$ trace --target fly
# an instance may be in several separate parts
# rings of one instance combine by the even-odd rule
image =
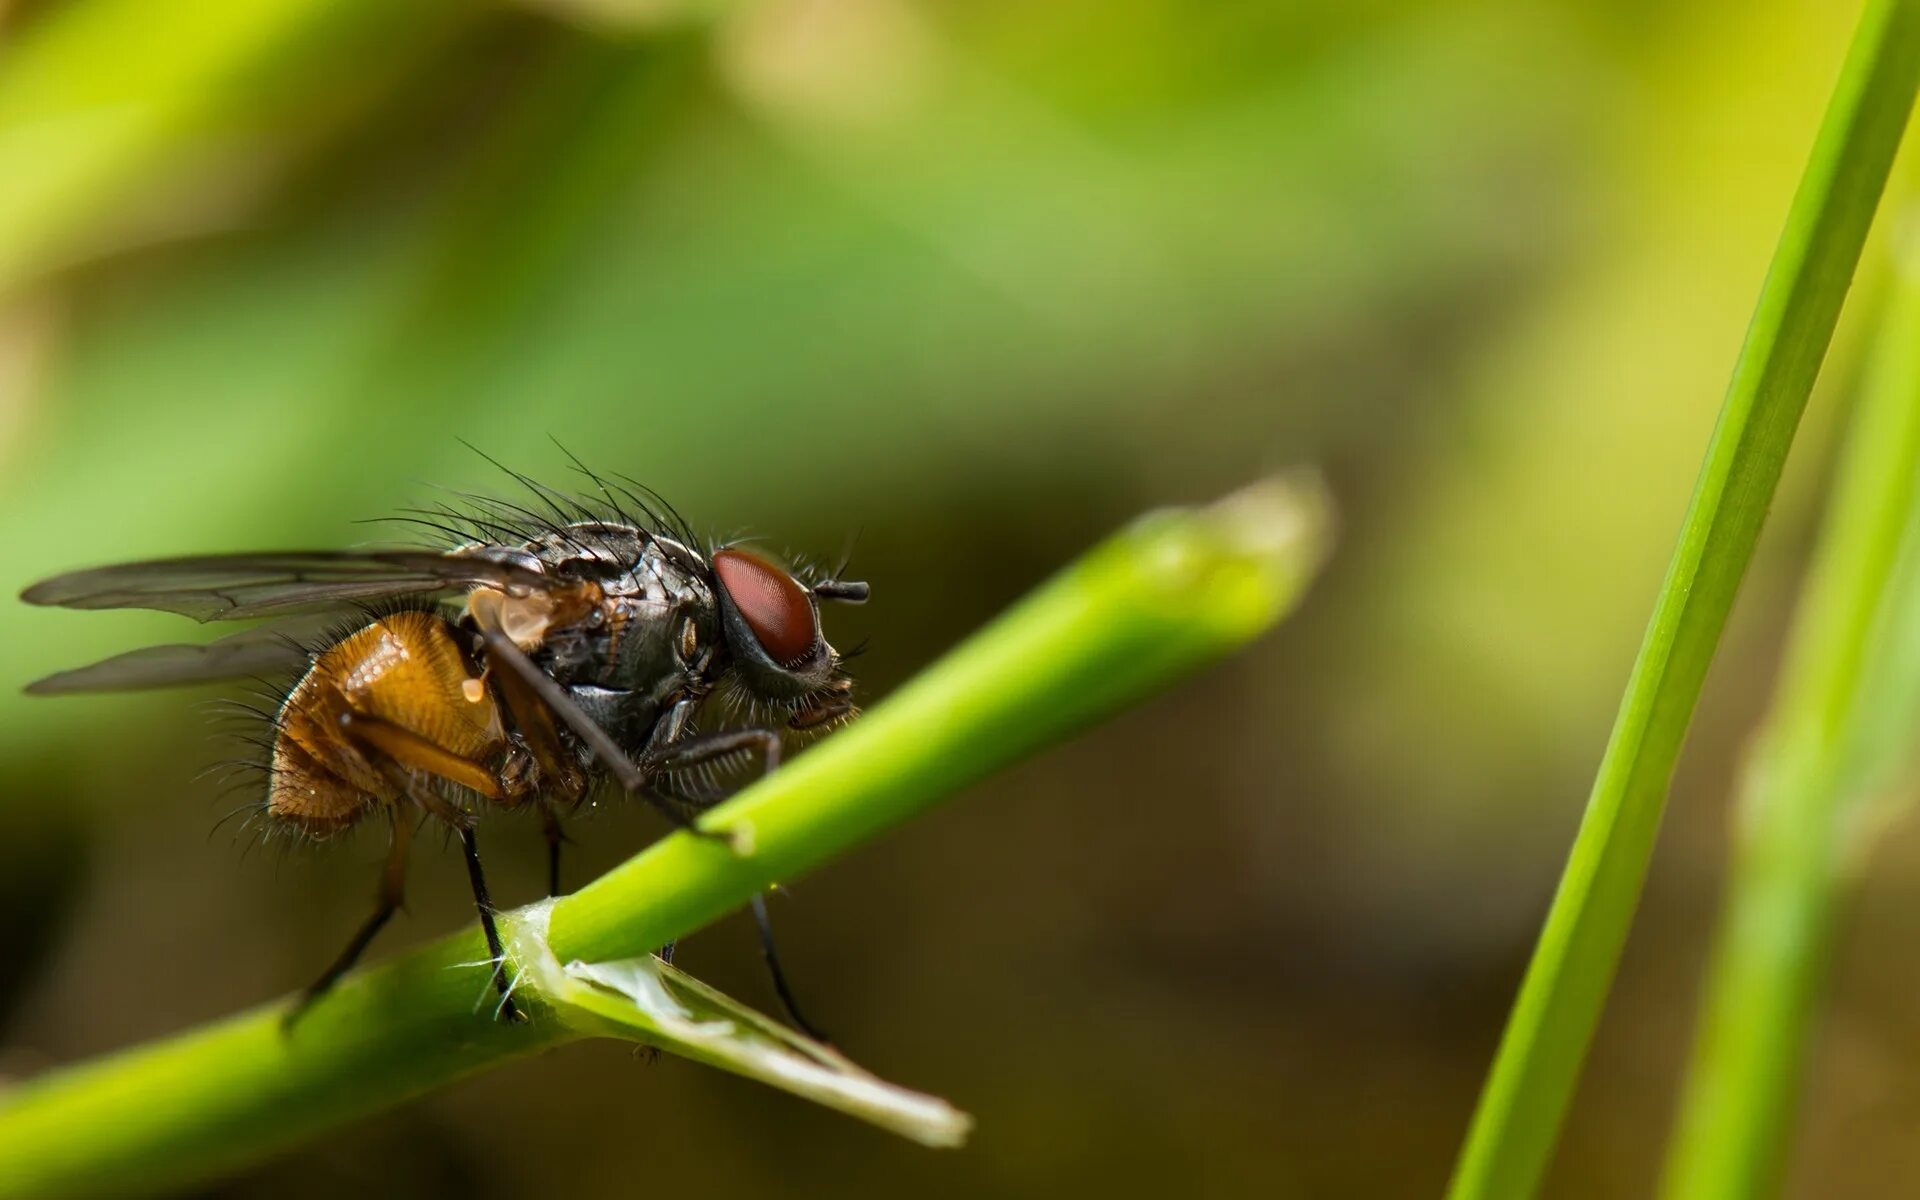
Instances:
[[[486,807],[538,809],[547,838],[550,891],[559,892],[562,822],[603,778],[652,805],[677,826],[694,831],[694,816],[726,795],[721,778],[744,760],[775,770],[787,744],[856,716],[851,682],[820,628],[820,602],[864,603],[868,585],[831,576],[808,581],[745,544],[705,544],[654,492],[590,476],[605,502],[603,513],[521,477],[545,511],[474,497],[475,513],[434,512],[436,529],[458,520],[469,539],[449,550],[402,549],[217,555],[120,564],[55,576],[24,591],[28,603],[82,609],[149,608],[209,621],[270,620],[208,644],[151,646],[40,680],[26,689],[35,694],[114,691],[242,678],[285,669],[298,674],[274,714],[264,807],[271,819],[317,839],[374,818],[390,821],[391,839],[375,910],[287,1015],[290,1023],[349,969],[402,902],[410,836],[424,818],[449,826],[462,845],[504,1019],[518,1019],[473,828]],[[763,896],[752,904],[778,994],[794,1020],[806,1029],[773,951]],[[718,706],[745,717],[727,727],[702,728],[701,717]],[[319,615],[335,618],[331,632],[317,641],[300,636]]]

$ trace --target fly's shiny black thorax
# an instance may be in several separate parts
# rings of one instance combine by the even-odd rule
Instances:
[[[619,522],[590,520],[555,527],[514,546],[479,543],[460,548],[462,553],[507,562],[571,581],[592,581],[603,597],[582,619],[550,629],[532,658],[613,736],[630,747],[643,742],[660,713],[677,701],[702,696],[713,684],[711,673],[723,656],[719,654],[720,615],[709,566],[703,556],[679,540]]]
[[[582,620],[551,629],[536,658],[561,684],[593,686],[635,693],[655,693],[664,679],[681,677],[698,664],[699,654],[687,659],[681,652],[690,642],[697,648],[712,647],[718,632],[718,607],[705,560],[696,551],[674,539],[632,526],[606,521],[586,521],[562,526],[514,547],[479,545],[465,549],[469,553],[515,563],[572,581],[587,580],[597,583],[605,599]],[[686,637],[690,621],[694,636]]]

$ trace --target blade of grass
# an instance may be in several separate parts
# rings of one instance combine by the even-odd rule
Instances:
[[[788,1028],[689,977],[650,953],[611,961],[561,963],[551,951],[548,926],[554,899],[503,915],[502,933],[518,974],[514,990],[518,1000],[584,1035],[617,1037],[651,1046],[785,1090],[934,1148],[962,1146],[971,1129],[971,1118],[941,1100],[890,1085],[857,1067],[836,1050]]]
[[[1870,0],[1842,70],[1766,279],[1669,567],[1568,861],[1473,1120],[1450,1188],[1454,1200],[1532,1196],[1545,1168],[1613,976],[1647,869],[1673,769],[1708,669],[1831,336],[1913,103],[1920,66],[1920,0]]]
[[[1326,504],[1317,486],[1304,482],[1261,484],[1206,509],[1152,513],[1097,548],[855,723],[709,815],[707,825],[750,835],[752,853],[735,856],[711,841],[671,835],[550,910],[546,945],[560,964],[637,957],[724,914],[777,880],[792,879],[1005,765],[1154,692],[1260,634],[1291,608],[1317,569],[1327,538]],[[532,1022],[508,1027],[489,1020],[485,951],[477,932],[468,932],[348,978],[286,1038],[279,1031],[280,1003],[25,1084],[0,1103],[0,1197],[147,1193],[201,1180],[510,1057],[585,1035],[531,993]]]
[[[1709,974],[1685,1095],[1662,1186],[1668,1198],[1755,1197],[1774,1193],[1783,1167],[1810,1021],[1824,971],[1839,904],[1864,854],[1873,810],[1911,759],[1912,730],[1920,719],[1920,686],[1912,651],[1920,635],[1920,368],[1920,252],[1910,241],[1902,249],[1875,343],[1875,357],[1839,469],[1834,500],[1805,588],[1774,707],[1749,764],[1739,805],[1735,860]]]

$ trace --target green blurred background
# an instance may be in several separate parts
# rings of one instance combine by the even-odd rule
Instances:
[[[458,439],[564,485],[556,438],[597,467],[641,476],[705,526],[832,558],[850,540],[875,602],[829,615],[836,643],[870,639],[863,694],[882,696],[1077,550],[1145,506],[1208,498],[1281,465],[1321,463],[1344,506],[1339,554],[1301,616],[1249,654],[797,886],[776,913],[802,997],[856,1059],[978,1116],[968,1150],[934,1154],[705,1068],[588,1043],[493,1072],[220,1186],[217,1196],[619,1196],[695,1188],[703,1196],[1422,1196],[1440,1189],[1575,823],[1735,350],[1853,18],[1851,4],[1469,0],[1179,5],[1171,0],[527,0],[522,6],[377,0],[241,0],[158,8],[140,0],[0,2],[0,593],[74,565],[187,551],[339,545],[383,535],[358,521],[433,499],[432,484],[498,491],[506,482]],[[370,899],[377,839],[251,851],[199,769],[223,756],[200,693],[28,702],[15,685],[115,649],[192,634],[179,619],[40,611],[0,605],[0,1077],[24,1075],[216,1016],[300,985],[337,949]],[[1547,1191],[1557,1197],[1646,1195],[1665,1133],[1724,855],[1727,796],[1768,683],[1856,339],[1845,330],[1695,730],[1637,932]],[[1883,845],[1841,951],[1789,1184],[1794,1196],[1909,1196],[1920,1186],[1920,836],[1902,827]],[[385,953],[471,919],[457,857],[417,848],[410,914],[379,943]],[[689,942],[682,963],[736,995],[770,1006],[749,931],[734,921]],[[504,818],[485,835],[503,900],[541,890],[538,828]],[[601,810],[568,866],[577,883],[657,835],[645,813]]]

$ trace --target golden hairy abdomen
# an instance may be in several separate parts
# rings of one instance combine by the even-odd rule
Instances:
[[[502,750],[503,736],[498,711],[487,688],[472,673],[443,618],[423,611],[389,615],[346,637],[322,653],[290,693],[281,710],[269,787],[269,811],[321,836],[356,821],[369,803],[397,801],[397,788],[352,741],[341,720],[347,714],[378,719],[408,731],[461,758],[482,762]]]

